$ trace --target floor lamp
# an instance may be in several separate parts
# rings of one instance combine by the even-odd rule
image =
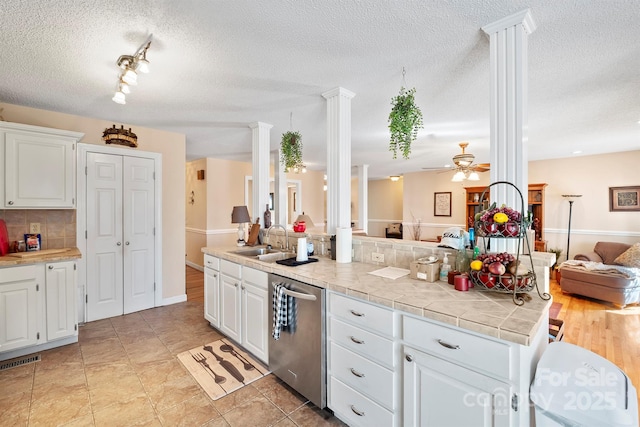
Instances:
[[[576,198],[582,197],[582,195],[573,195],[569,194],[567,195],[562,195],[562,197],[564,197],[568,199],[570,205],[569,214],[568,230],[567,235],[567,253],[566,251],[567,262],[570,258],[569,257],[570,242],[571,224],[572,209],[572,206]]]

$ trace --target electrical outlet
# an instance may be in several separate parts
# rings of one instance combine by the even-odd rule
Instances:
[[[384,254],[380,253],[372,253],[371,256],[373,262],[384,262]]]
[[[40,234],[41,232],[41,224],[39,223],[30,223],[30,233],[33,234]]]

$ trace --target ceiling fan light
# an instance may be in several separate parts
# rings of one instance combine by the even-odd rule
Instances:
[[[131,86],[133,85],[137,85],[137,74],[134,70],[130,68],[126,68],[126,70],[122,76],[121,80]]]
[[[457,171],[452,178],[451,182],[460,182],[464,180],[465,178],[465,176],[464,172],[460,171]]]
[[[480,178],[477,172],[473,171],[469,174],[469,175],[467,179],[471,181],[476,181],[480,180]]]
[[[147,58],[142,57],[144,58],[139,59],[136,64],[136,71],[138,71],[145,74],[149,73],[149,61],[145,59]]]
[[[399,181],[400,177],[398,176],[390,176],[390,180],[394,182],[395,182]]]
[[[119,84],[119,89],[121,92],[125,94],[129,94],[131,92],[128,84],[121,80]]]
[[[117,91],[114,95],[112,99],[115,102],[122,105],[126,104],[126,99],[125,94],[121,91]]]

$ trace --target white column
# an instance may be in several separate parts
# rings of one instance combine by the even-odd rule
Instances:
[[[491,181],[507,181],[515,184],[522,193],[526,205],[528,193],[528,137],[527,133],[528,121],[528,36],[537,28],[528,9],[527,9],[485,26],[481,29],[490,36],[490,144]],[[507,186],[499,185],[492,187],[491,198],[499,204],[503,203],[517,209],[522,207],[515,191],[504,191]]]
[[[284,165],[282,165],[280,161],[281,155],[281,150],[279,149],[273,152],[274,172],[274,215],[272,218],[272,225],[279,224],[285,227],[287,226],[287,179]]]
[[[350,227],[351,221],[350,215],[351,179],[351,100],[356,94],[343,88],[339,87],[321,94],[327,101],[327,234],[336,234],[337,228],[345,228]]]
[[[269,159],[270,137],[270,130],[273,126],[269,124],[261,122],[256,122],[249,125],[252,130],[252,203],[251,218],[253,223],[259,217],[260,223],[264,226],[263,212],[269,201]]]
[[[506,181],[515,185],[522,193],[524,205],[513,187],[506,185],[496,185],[491,188],[491,199],[499,205],[504,204],[518,210],[527,211],[528,193],[528,137],[527,133],[528,123],[528,36],[537,28],[530,12],[527,8],[481,28],[490,37],[490,144],[491,182]],[[511,241],[508,246],[504,242],[494,249],[515,251],[515,242]]]
[[[358,177],[358,217],[359,227],[366,233],[368,233],[368,165],[357,165]]]

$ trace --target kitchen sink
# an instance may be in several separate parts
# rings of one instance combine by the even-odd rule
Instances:
[[[266,262],[274,262],[278,260],[286,259],[295,256],[295,253],[286,251],[285,250],[269,248],[265,247],[257,248],[246,249],[234,251],[232,253],[243,256],[254,258]]]

